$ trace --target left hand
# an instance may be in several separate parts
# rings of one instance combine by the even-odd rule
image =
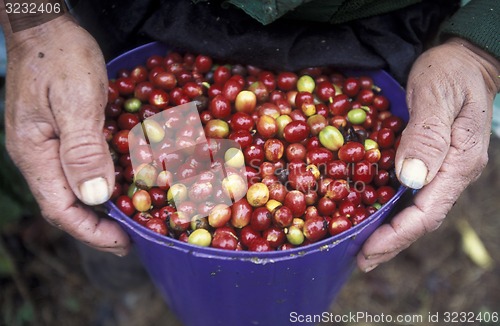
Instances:
[[[487,153],[491,131],[492,105],[495,95],[500,89],[500,61],[489,54],[463,39],[454,38],[441,45],[427,51],[418,58],[411,70],[407,86],[407,100],[410,116],[410,120],[402,136],[396,157],[395,167],[398,177],[402,184],[414,189],[422,188],[414,198],[412,205],[399,212],[390,222],[381,226],[368,238],[357,258],[359,268],[366,272],[391,259],[425,234],[438,228],[457,199],[467,186],[478,178],[488,161]]]
[[[107,77],[104,59],[96,41],[67,14],[38,26],[14,33],[6,33],[8,48],[8,70],[6,82],[6,144],[9,154],[24,176],[46,220],[89,246],[121,256],[125,255],[130,247],[129,237],[116,222],[98,216],[91,207],[107,201],[112,193],[115,179],[113,164],[108,146],[102,133],[104,122],[104,110],[107,100]]]

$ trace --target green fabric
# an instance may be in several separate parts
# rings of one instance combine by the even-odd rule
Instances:
[[[329,22],[332,17],[342,8],[344,3],[350,1],[338,0],[339,1],[331,0],[315,0],[310,2],[303,4],[295,10],[288,13],[285,17],[290,19],[305,20],[310,21],[325,22]]]
[[[321,22],[341,23],[356,19],[363,18],[388,12],[402,8],[415,3],[420,2],[420,0],[251,0],[225,0],[225,4],[231,4],[241,9],[256,20],[265,25],[269,24],[281,17],[292,19]],[[197,2],[204,0],[193,0]]]
[[[253,18],[265,25],[269,24],[291,11],[311,0],[255,0],[251,1],[245,0],[229,0],[224,2],[227,4],[231,4],[241,9]],[[343,0],[335,0],[333,1],[341,3]]]
[[[440,34],[441,41],[451,36],[457,36],[465,39],[477,45],[487,51],[500,60],[500,0],[472,0],[463,7],[445,23]]]
[[[334,23],[335,24],[342,23],[357,19],[364,18],[385,13],[402,8],[421,1],[419,0],[355,0],[343,1],[321,0],[316,0],[304,4],[288,14],[286,17],[292,19]]]

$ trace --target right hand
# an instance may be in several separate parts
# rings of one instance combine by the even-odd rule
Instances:
[[[458,38],[451,38],[445,43],[430,49],[421,55],[412,67],[407,84],[407,100],[410,116],[408,124],[402,135],[396,156],[395,169],[401,183],[411,188],[418,189],[422,188],[413,199],[413,203],[394,216],[389,223],[383,225],[375,231],[365,243],[361,252],[358,256],[358,266],[365,271],[371,270],[381,263],[388,261],[421,237],[439,227],[454,204],[466,187],[477,179],[488,162],[488,149],[491,131],[492,105],[495,95],[500,89],[500,62],[495,57],[469,42]]]
[[[114,168],[107,144],[103,136],[104,110],[107,100],[107,76],[103,56],[95,40],[68,16],[62,16],[42,25],[15,33],[6,33],[8,52],[8,62],[6,100],[6,144],[8,152],[25,177],[45,219],[79,240],[99,250],[108,251],[121,256],[127,253],[130,245],[128,237],[116,222],[103,218],[99,218],[90,206],[101,204],[109,199],[114,187]]]

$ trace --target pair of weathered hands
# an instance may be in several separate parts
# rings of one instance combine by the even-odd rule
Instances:
[[[130,245],[129,238],[115,222],[98,217],[89,206],[100,204],[109,199],[114,183],[114,170],[107,144],[102,133],[107,95],[107,75],[102,54],[94,39],[68,16],[63,16],[40,26],[12,34],[8,26],[4,27],[8,50],[6,114],[7,147],[11,156],[24,175],[47,221],[94,248],[121,256],[127,254]],[[411,117],[400,143],[396,158],[396,172],[401,182],[409,187],[422,190],[415,196],[413,204],[402,211],[388,224],[381,225],[367,241],[358,257],[358,265],[361,270],[368,271],[389,260],[420,237],[439,226],[463,190],[480,175],[487,162],[493,99],[500,88],[500,61],[465,40],[455,38],[424,53],[414,64],[407,85],[407,100]]]

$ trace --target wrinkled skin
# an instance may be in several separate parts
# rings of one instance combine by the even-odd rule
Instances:
[[[47,221],[67,232],[79,240],[99,249],[121,255],[127,254],[129,239],[115,222],[99,218],[86,204],[100,204],[108,199],[114,187],[114,167],[102,132],[104,121],[104,110],[107,99],[107,78],[103,56],[98,46],[92,37],[68,17],[64,16],[37,27],[6,36],[8,51],[8,62],[6,100],[6,131],[8,152],[25,177]],[[84,182],[99,178],[102,189],[92,189],[83,195],[81,186]]]
[[[112,162],[102,134],[107,79],[101,52],[93,39],[67,17],[61,17],[39,27],[7,37],[9,58],[7,84],[7,146],[10,154],[25,176],[47,220],[82,241],[97,249],[123,255],[127,253],[130,244],[126,235],[116,223],[96,216],[90,208],[82,203],[97,204],[106,200],[113,189],[114,176]],[[424,186],[414,199],[414,204],[401,212],[388,224],[382,226],[368,239],[358,257],[358,266],[366,272],[389,260],[420,237],[438,227],[462,191],[479,176],[487,161],[493,98],[500,87],[499,76],[500,63],[491,56],[460,39],[453,39],[424,53],[414,65],[408,83],[408,100],[411,118],[402,138],[396,159],[396,171],[403,183],[415,188]],[[95,178],[107,181],[107,190],[96,198],[84,198],[80,190],[82,183]],[[406,158],[420,159],[419,164],[402,164]]]
[[[407,101],[410,113],[410,120],[403,134],[396,156],[396,172],[399,178],[404,184],[418,188],[424,186],[415,197],[412,205],[404,209],[387,224],[383,225],[374,232],[364,245],[358,257],[358,265],[361,270],[368,271],[391,259],[423,235],[438,228],[455,202],[466,187],[478,178],[488,161],[487,151],[490,139],[493,102],[495,95],[500,89],[500,62],[462,39],[451,39],[446,43],[431,49],[421,55],[412,68],[407,85]],[[401,171],[405,159],[420,159],[423,163],[416,168],[407,166],[407,171]]]

